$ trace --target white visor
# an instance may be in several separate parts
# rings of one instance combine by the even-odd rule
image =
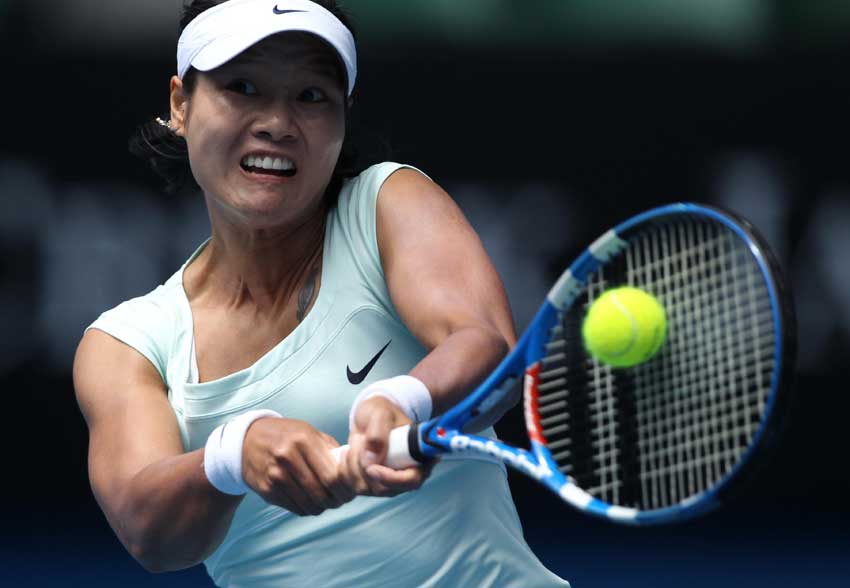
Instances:
[[[272,35],[283,32],[306,32],[316,35],[328,43],[337,51],[346,69],[349,97],[354,89],[357,71],[356,50],[353,35],[333,14],[321,6],[309,0],[229,0],[201,13],[184,30],[178,42],[177,57],[177,75],[182,79],[190,67],[203,71],[210,71],[224,64],[257,43]]]

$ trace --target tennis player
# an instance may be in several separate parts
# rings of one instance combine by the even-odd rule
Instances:
[[[437,466],[396,471],[383,466],[390,429],[443,412],[477,384],[516,341],[502,284],[475,234],[449,196],[419,170],[388,162],[354,173],[346,155],[346,125],[357,73],[356,46],[345,16],[332,0],[196,0],[185,8],[177,52],[178,72],[171,80],[170,117],[143,128],[140,142],[155,169],[175,188],[186,178],[201,189],[211,221],[211,235],[166,283],[101,315],[87,330],[77,351],[74,374],[77,397],[90,429],[89,469],[93,490],[115,533],[133,556],[151,571],[176,570],[204,562],[215,584],[225,587],[552,587],[569,585],[544,568],[525,543],[502,465],[494,461],[444,458]],[[329,452],[343,441],[352,447],[339,463]]]

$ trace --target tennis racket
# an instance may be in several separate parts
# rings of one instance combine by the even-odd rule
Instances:
[[[515,348],[477,389],[451,410],[431,420],[393,430],[386,464],[398,468],[423,463],[444,453],[477,453],[492,456],[543,484],[568,503],[592,515],[630,524],[675,522],[708,511],[727,501],[763,459],[785,422],[795,345],[793,312],[778,267],[763,240],[747,221],[716,208],[694,204],[675,204],[653,209],[623,222],[594,241],[559,278]],[[649,361],[630,368],[614,369],[593,358],[583,349],[581,323],[589,305],[606,289],[626,285],[640,288],[656,296],[667,312],[668,336],[661,350]],[[520,378],[524,381],[524,413],[531,451],[473,434],[475,421],[501,409],[502,402]]]

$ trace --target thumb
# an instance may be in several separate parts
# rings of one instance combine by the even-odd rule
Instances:
[[[382,464],[386,457],[388,446],[388,440],[389,434],[392,428],[393,420],[392,412],[384,407],[375,407],[367,424],[364,435],[363,467],[376,463]]]

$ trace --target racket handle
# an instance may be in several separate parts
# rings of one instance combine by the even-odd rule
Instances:
[[[384,464],[396,470],[421,465],[411,456],[409,444],[409,439],[410,425],[406,425],[393,429],[390,433],[388,451]]]
[[[388,452],[384,464],[394,469],[402,469],[420,465],[410,454],[408,437],[409,437],[410,424],[394,429],[390,432]],[[347,444],[331,450],[331,454],[338,462],[341,461],[350,448]]]

